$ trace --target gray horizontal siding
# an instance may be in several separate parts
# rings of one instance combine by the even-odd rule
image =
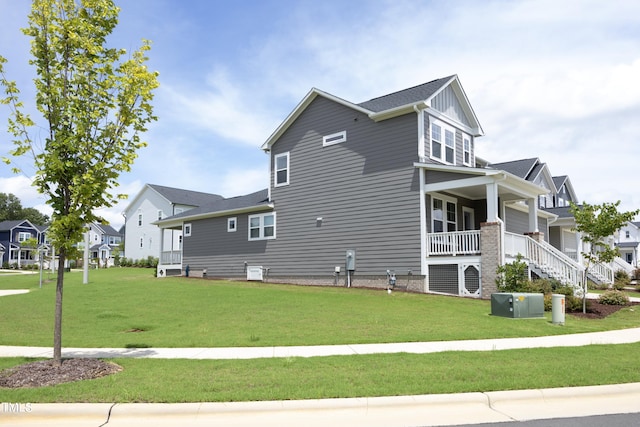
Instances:
[[[226,233],[226,219],[218,224],[223,233],[214,233],[215,220],[206,220],[202,226],[212,228],[207,234],[228,247],[225,254],[208,249],[209,242],[186,239],[184,244],[198,250],[185,250],[185,262],[207,267],[210,275],[235,270],[245,262],[270,267],[270,275],[297,276],[325,276],[333,274],[336,265],[344,269],[346,249],[355,249],[357,274],[383,274],[387,269],[420,271],[420,236],[418,171],[412,165],[417,159],[417,117],[412,114],[376,123],[360,113],[321,97],[317,97],[272,147],[271,157],[284,152],[290,152],[290,185],[271,188],[276,215],[276,239],[248,243],[246,217],[238,217],[238,230],[234,236],[219,236]],[[345,130],[347,134],[347,142],[323,147],[322,136]],[[199,232],[194,222],[192,239]],[[315,220],[319,217],[323,218],[321,225]]]

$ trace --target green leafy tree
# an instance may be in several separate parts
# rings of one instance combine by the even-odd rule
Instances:
[[[29,220],[32,224],[41,225],[46,225],[49,221],[49,217],[34,208],[23,208],[20,199],[13,194],[0,193],[0,221],[11,220]]]
[[[21,204],[20,199],[13,194],[0,193],[0,221],[12,220],[16,220],[21,219],[21,213],[23,209]]]
[[[586,312],[587,276],[590,268],[595,264],[612,262],[619,253],[617,248],[609,244],[607,240],[616,232],[620,230],[623,225],[632,220],[640,213],[640,209],[628,212],[618,212],[620,201],[613,203],[605,203],[598,205],[592,205],[585,203],[578,205],[571,203],[570,210],[575,219],[576,224],[575,230],[581,233],[583,241],[587,243],[589,248],[587,252],[582,252],[583,257],[586,261],[583,282],[583,312]]]
[[[81,241],[86,224],[102,220],[93,213],[98,208],[113,206],[122,195],[112,195],[120,173],[129,171],[139,149],[147,144],[139,138],[154,118],[151,102],[157,85],[157,73],[148,71],[146,65],[149,42],[143,41],[141,48],[123,59],[126,50],[105,47],[107,38],[117,25],[119,10],[111,0],[34,0],[24,33],[32,39],[30,64],[36,68],[36,107],[46,123],[44,141],[35,140],[29,132],[34,122],[23,110],[16,84],[5,77],[2,66],[5,60],[0,57],[0,83],[4,86],[6,95],[2,102],[10,106],[9,131],[14,137],[13,156],[32,154],[35,165],[34,187],[48,198],[47,203],[53,208],[52,221],[48,234],[59,255],[56,295],[54,337],[54,360],[61,364],[62,306],[65,261],[75,242]]]

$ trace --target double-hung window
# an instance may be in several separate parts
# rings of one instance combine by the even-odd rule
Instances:
[[[468,135],[463,135],[463,164],[469,166],[471,166],[471,142],[470,137],[466,136]]]
[[[281,186],[289,184],[289,152],[286,153],[275,155],[274,159],[275,179],[275,186]]]
[[[455,131],[452,127],[448,126],[436,119],[432,119],[431,124],[431,158],[435,159],[448,164],[455,164]]]
[[[443,198],[439,198],[438,196],[432,196],[432,222],[433,232],[457,231],[457,217],[456,210],[457,212],[456,204],[454,201]]]
[[[18,240],[19,242],[23,242],[31,238],[31,233],[29,232],[19,232],[18,235]]]
[[[268,213],[249,216],[248,240],[257,240],[274,239],[276,236],[276,219],[275,212]]]

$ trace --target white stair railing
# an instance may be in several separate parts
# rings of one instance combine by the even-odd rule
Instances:
[[[506,232],[504,233],[505,251],[505,255],[514,257],[519,254],[532,263],[542,272],[563,283],[575,287],[579,287],[582,282],[582,274],[584,270],[579,264],[546,242],[541,243],[527,236]]]

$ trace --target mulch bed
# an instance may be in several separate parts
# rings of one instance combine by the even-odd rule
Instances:
[[[625,305],[612,305],[602,304],[595,300],[587,300],[587,313],[583,313],[581,308],[579,311],[566,312],[566,313],[576,317],[595,319],[600,319],[605,318],[610,315],[624,308],[632,306],[639,305],[639,303],[632,302]]]
[[[78,359],[63,359],[61,365],[57,366],[53,360],[48,360],[33,362],[10,368],[0,372],[0,387],[9,388],[18,388],[41,387],[82,380],[93,379],[116,373],[123,369],[117,364],[96,359],[76,358]]]

